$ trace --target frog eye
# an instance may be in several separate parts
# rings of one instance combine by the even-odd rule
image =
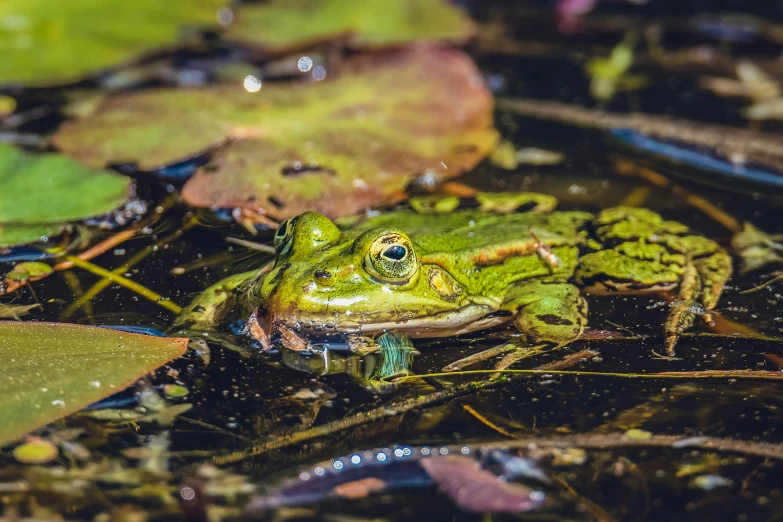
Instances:
[[[374,277],[385,282],[397,284],[408,282],[418,271],[418,262],[410,240],[401,233],[388,233],[379,237],[371,244],[365,259],[366,270]]]
[[[294,228],[298,220],[298,216],[296,217],[284,220],[278,227],[275,233],[273,241],[273,245],[278,256],[286,253],[290,248],[290,241],[293,235]]]

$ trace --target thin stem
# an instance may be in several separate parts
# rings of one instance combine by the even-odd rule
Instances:
[[[592,376],[633,379],[731,379],[754,380],[783,380],[783,372],[772,371],[738,370],[723,371],[719,370],[693,371],[646,373],[629,373],[562,370],[526,369],[519,370],[475,370],[452,372],[434,373],[406,376],[400,381],[438,377],[452,377],[472,375],[495,374],[559,375]]]
[[[188,230],[197,224],[197,220],[191,219],[177,230],[173,233],[142,250],[139,251],[122,265],[110,272],[111,274],[120,276],[134,266],[143,260],[155,251],[155,247],[159,247],[170,242],[183,234]],[[90,301],[111,284],[112,279],[104,278],[96,283],[91,287],[78,299],[67,307],[61,315],[61,319],[67,319],[72,315],[86,302]]]
[[[248,449],[212,458],[211,463],[215,465],[223,465],[238,462],[295,444],[343,431],[373,422],[398,416],[410,411],[436,405],[460,397],[508,385],[512,381],[520,380],[518,376],[506,376],[502,375],[497,378],[479,382],[474,382],[456,385],[427,395],[406,399],[381,406],[368,411],[359,413],[318,426],[285,434],[255,445]],[[582,350],[561,360],[541,366],[540,370],[564,368],[572,366],[588,358],[594,357],[596,352],[589,350]],[[190,467],[185,467],[179,473],[187,473]]]
[[[120,285],[173,312],[178,314],[182,309],[180,306],[146,287],[119,274],[114,273],[87,261],[84,261],[74,256],[66,255],[66,260],[72,261],[75,265],[103,278]]]
[[[462,407],[465,411],[481,422],[481,423],[500,434],[509,438],[513,438],[512,434],[492,422],[483,415],[470,406],[463,403]]]

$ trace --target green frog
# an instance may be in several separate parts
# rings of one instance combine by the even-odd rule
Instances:
[[[283,221],[274,233],[275,261],[260,270],[235,275],[211,287],[182,313],[179,323],[200,326],[218,323],[230,310],[241,309],[249,319],[247,329],[266,349],[278,343],[297,352],[310,348],[312,341],[345,342],[358,352],[372,348],[371,338],[385,332],[396,332],[412,338],[440,338],[511,325],[521,334],[520,339],[455,362],[447,370],[461,368],[491,357],[503,356],[495,366],[502,369],[533,353],[562,346],[579,338],[587,324],[587,305],[582,293],[597,294],[678,290],[664,329],[666,352],[672,356],[677,337],[700,315],[710,316],[733,269],[730,255],[715,242],[691,232],[688,227],[644,208],[613,207],[594,214],[577,211],[555,211],[551,196],[528,193],[529,211],[504,214],[479,209],[432,213],[400,210],[335,222],[313,211]]]

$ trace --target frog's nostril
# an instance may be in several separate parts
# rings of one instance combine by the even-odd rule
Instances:
[[[332,277],[331,273],[325,270],[320,270],[320,269],[315,271],[314,276],[319,279],[327,279]]]

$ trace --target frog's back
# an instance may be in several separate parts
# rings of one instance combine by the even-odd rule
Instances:
[[[585,223],[592,218],[591,214],[583,212],[524,213],[504,214],[491,213],[475,210],[462,210],[444,214],[423,214],[406,210],[383,214],[379,216],[368,218],[352,226],[350,230],[360,233],[366,230],[386,227],[399,229],[406,233],[422,253],[437,252],[457,252],[462,250],[480,248],[484,246],[497,245],[530,237],[530,228],[540,235],[554,235],[570,238],[580,235]]]

